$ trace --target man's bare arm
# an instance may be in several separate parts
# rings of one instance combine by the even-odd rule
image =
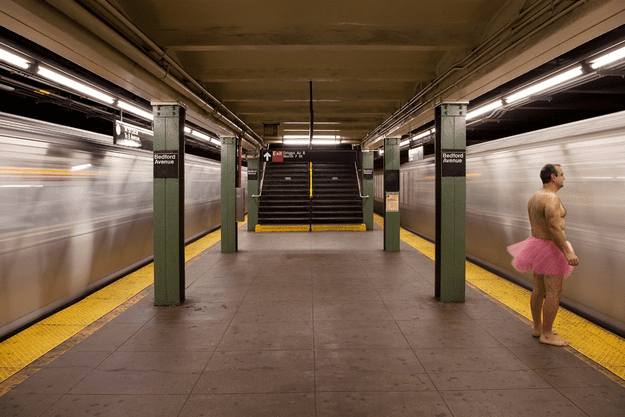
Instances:
[[[565,256],[570,265],[577,265],[579,261],[576,255],[571,250],[566,241],[566,236],[564,228],[565,222],[562,216],[562,209],[560,201],[555,195],[554,197],[549,198],[545,205],[545,216],[547,224],[552,240]]]

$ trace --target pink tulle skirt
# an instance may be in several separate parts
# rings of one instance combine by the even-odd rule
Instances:
[[[532,270],[538,274],[547,275],[560,275],[566,277],[570,275],[574,267],[569,265],[567,259],[553,241],[530,237],[525,240],[507,247],[508,252],[513,256],[512,266],[519,271],[527,271]],[[573,249],[568,241],[567,244],[572,251]]]

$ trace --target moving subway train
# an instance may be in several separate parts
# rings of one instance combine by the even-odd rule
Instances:
[[[111,137],[12,115],[0,113],[0,273],[0,338],[63,305],[82,296],[150,260],[153,253],[152,193],[153,165],[152,152],[114,145]],[[185,158],[185,238],[187,242],[220,226],[220,163],[188,154]]]
[[[560,163],[567,179],[558,194],[567,211],[566,222],[566,234],[580,260],[580,264],[564,282],[562,304],[620,334],[625,336],[625,184],[625,112],[595,118],[468,147],[467,154],[466,251],[469,258],[523,285],[532,286],[532,273],[522,274],[514,270],[506,247],[530,236],[530,228],[527,212],[527,201],[542,185],[538,172],[545,163]],[[435,196],[434,157],[431,157],[401,165],[400,194],[401,226],[431,240],[435,237]],[[376,172],[375,195],[378,207],[382,196],[380,172]]]

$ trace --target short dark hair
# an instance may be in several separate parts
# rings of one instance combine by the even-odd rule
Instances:
[[[555,167],[558,166],[562,166],[558,164],[547,164],[545,165],[544,165],[540,172],[540,177],[542,181],[543,185],[551,182],[551,176],[552,174],[556,176],[557,177],[558,176],[558,172]]]

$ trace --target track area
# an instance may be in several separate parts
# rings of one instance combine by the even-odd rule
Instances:
[[[1,343],[0,344],[0,384],[9,378],[57,347],[67,343],[71,346],[92,333],[108,321],[143,297],[140,293],[154,283],[154,266],[153,262],[123,277],[102,289],[55,314],[33,325]],[[190,244],[185,247],[185,258],[186,266],[190,265],[195,257],[221,240],[221,230],[219,229]],[[34,368],[12,380],[10,385],[18,384],[39,368]],[[41,365],[49,362],[62,353],[62,351],[42,361]],[[0,387],[0,395],[4,394],[10,387]],[[247,224],[247,220],[239,223],[239,228]],[[112,312],[111,317],[105,317]]]

